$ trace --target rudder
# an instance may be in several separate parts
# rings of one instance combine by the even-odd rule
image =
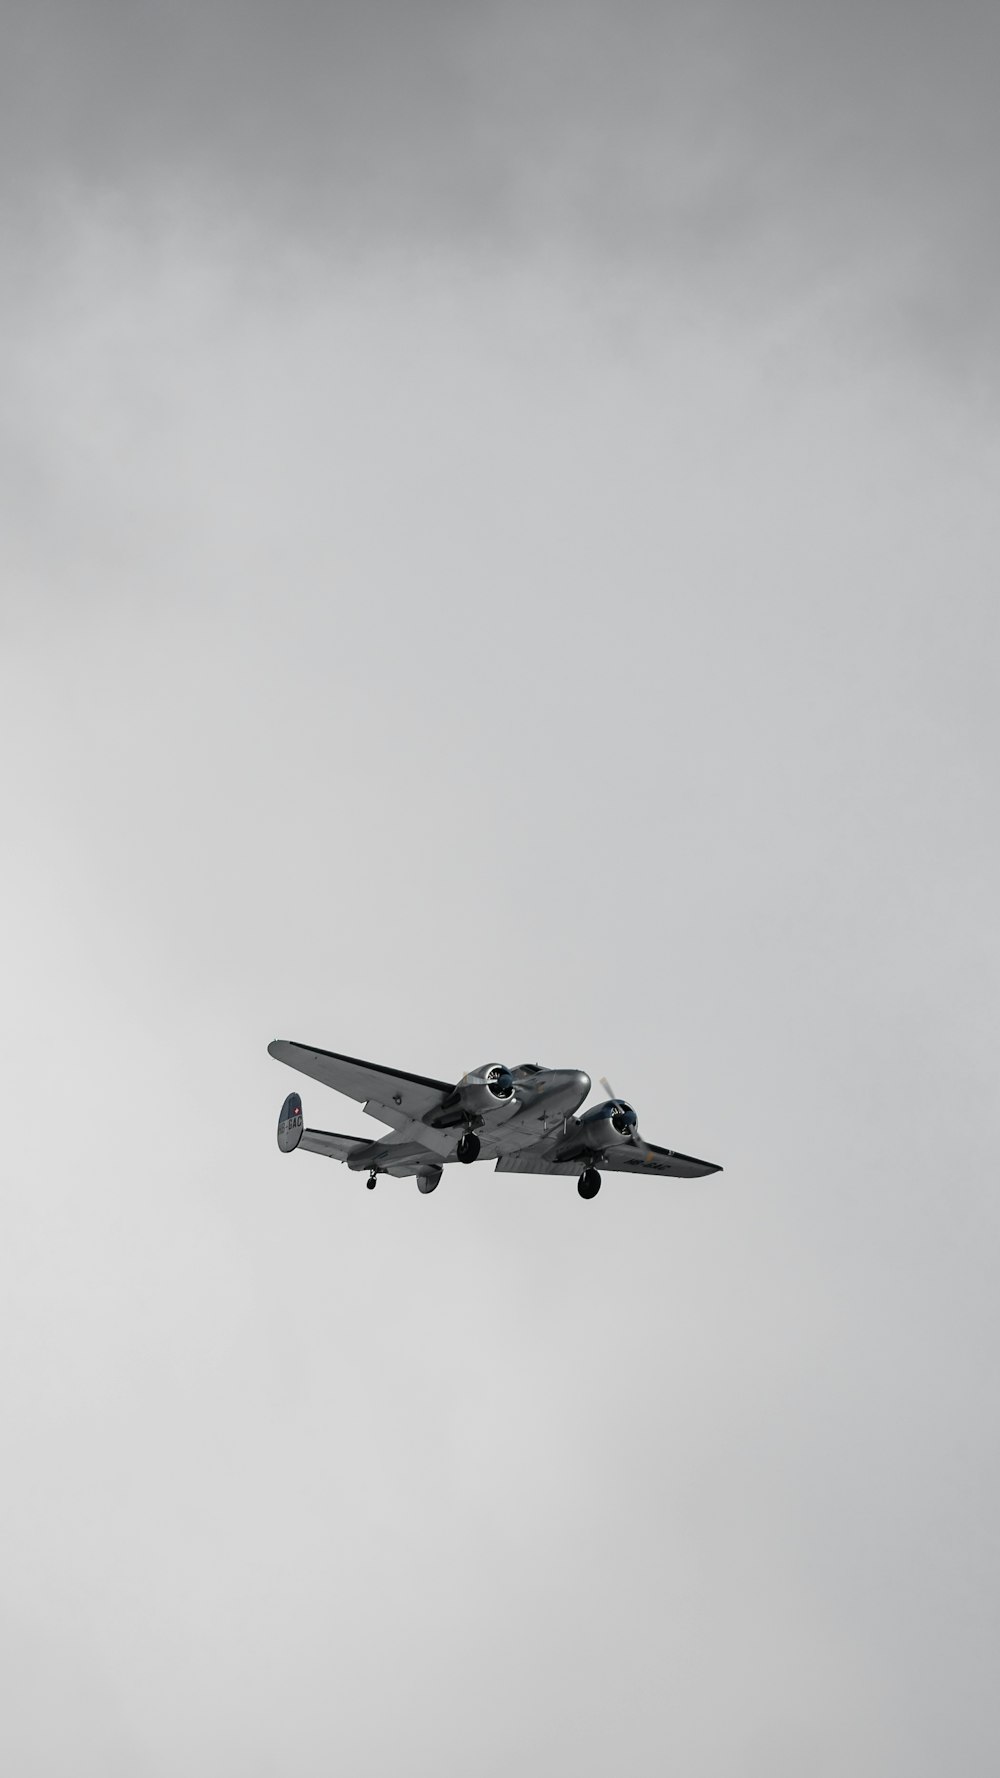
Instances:
[[[280,1111],[277,1128],[277,1142],[282,1153],[290,1153],[298,1146],[302,1138],[304,1125],[301,1096],[293,1091],[285,1100]]]

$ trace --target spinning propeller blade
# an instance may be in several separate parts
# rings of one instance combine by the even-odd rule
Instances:
[[[629,1140],[635,1143],[638,1139],[636,1124],[636,1115],[634,1109],[624,1101],[619,1100],[607,1078],[601,1077],[600,1083],[610,1101],[614,1102],[616,1107],[620,1107],[627,1120]]]

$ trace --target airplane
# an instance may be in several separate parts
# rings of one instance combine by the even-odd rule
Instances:
[[[299,1148],[347,1163],[349,1170],[368,1173],[367,1188],[373,1190],[380,1174],[415,1178],[421,1194],[436,1190],[445,1164],[494,1158],[497,1172],[578,1176],[578,1193],[584,1200],[594,1199],[601,1187],[600,1167],[635,1175],[698,1178],[723,1170],[717,1165],[649,1143],[639,1136],[636,1111],[602,1082],[609,1098],[577,1116],[592,1087],[586,1072],[524,1064],[512,1069],[500,1063],[485,1064],[452,1083],[390,1068],[296,1042],[276,1040],[267,1045],[270,1056],[362,1103],[367,1114],[390,1128],[374,1140],[304,1127],[301,1097],[295,1091],[286,1097],[278,1117],[277,1142],[283,1154]]]

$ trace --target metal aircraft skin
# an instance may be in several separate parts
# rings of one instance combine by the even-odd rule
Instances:
[[[361,1103],[367,1113],[389,1129],[374,1140],[304,1127],[301,1098],[296,1092],[287,1096],[279,1116],[277,1139],[283,1153],[299,1148],[344,1162],[353,1171],[367,1173],[370,1190],[380,1174],[415,1178],[421,1194],[435,1191],[445,1164],[495,1159],[497,1172],[578,1176],[578,1192],[585,1200],[595,1197],[601,1185],[600,1167],[638,1175],[696,1179],[722,1170],[717,1165],[649,1143],[639,1135],[635,1110],[625,1101],[613,1096],[580,1114],[592,1084],[586,1072],[524,1064],[511,1069],[500,1063],[486,1064],[451,1084],[290,1041],[276,1040],[268,1045],[269,1055]]]

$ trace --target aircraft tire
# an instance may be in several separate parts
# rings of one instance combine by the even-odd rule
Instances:
[[[595,1168],[588,1168],[581,1174],[578,1184],[578,1194],[585,1200],[593,1199],[600,1190],[601,1182],[601,1175]]]
[[[464,1134],[457,1146],[457,1157],[462,1164],[471,1164],[478,1158],[481,1147],[480,1138],[473,1132],[469,1131]]]

